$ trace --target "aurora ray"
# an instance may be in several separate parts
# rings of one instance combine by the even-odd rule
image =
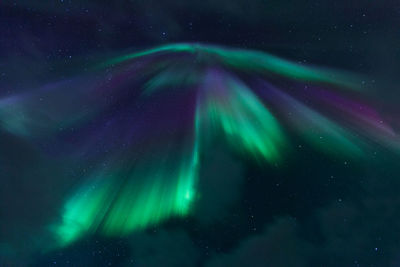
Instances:
[[[373,107],[358,99],[367,98],[361,91],[357,76],[333,70],[308,67],[279,58],[264,52],[197,44],[170,44],[163,46],[113,58],[94,67],[89,74],[50,84],[23,94],[0,98],[0,127],[31,142],[49,156],[61,159],[72,168],[85,164],[90,167],[82,173],[82,181],[65,200],[59,220],[50,223],[49,230],[53,232],[57,246],[66,246],[86,235],[95,233],[110,236],[120,236],[163,222],[169,218],[188,216],[196,202],[198,175],[202,160],[212,149],[211,144],[216,137],[222,136],[227,145],[244,156],[248,155],[262,164],[275,164],[291,151],[291,136],[297,135],[316,149],[333,156],[346,155],[361,159],[364,152],[376,143],[398,152],[399,148],[398,136]]]

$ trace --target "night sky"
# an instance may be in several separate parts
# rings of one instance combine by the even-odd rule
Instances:
[[[0,1],[0,266],[295,266],[400,266],[400,91],[400,1],[344,1],[212,0],[194,1],[172,0],[140,0],[92,1],[63,0],[59,1]]]

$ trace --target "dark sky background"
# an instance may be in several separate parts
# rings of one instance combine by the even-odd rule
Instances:
[[[279,169],[257,165],[232,154],[224,147],[216,147],[211,157],[207,159],[200,175],[200,189],[202,196],[193,215],[184,219],[175,219],[127,238],[107,239],[95,236],[80,241],[64,249],[43,254],[34,250],[38,241],[35,235],[59,207],[60,197],[58,193],[68,175],[67,170],[59,170],[56,164],[49,165],[27,144],[1,131],[0,139],[0,265],[67,266],[369,266],[400,266],[400,168],[398,156],[378,147],[368,154],[368,162],[354,162],[348,159],[336,159],[328,158],[305,146],[295,152],[290,163]],[[374,87],[374,97],[382,112],[398,119],[400,68],[400,1],[340,1],[220,0],[186,1],[182,0],[92,1],[63,0],[59,1],[0,1],[0,96],[79,73],[94,61],[125,52],[173,42],[200,42],[267,51],[278,56],[300,62],[337,68],[363,74]],[[8,244],[18,248],[14,252]]]

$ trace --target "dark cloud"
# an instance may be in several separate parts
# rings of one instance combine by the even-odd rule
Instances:
[[[399,188],[397,178],[386,177],[387,181],[381,182],[373,175],[368,178],[364,188],[359,188],[367,192],[353,199],[338,199],[323,207],[314,209],[310,215],[300,219],[284,216],[278,217],[272,222],[266,225],[265,229],[261,234],[249,236],[233,249],[226,253],[214,256],[208,263],[209,267],[228,266],[331,266],[399,266],[400,262],[400,232],[400,217],[398,212],[400,208],[400,198],[395,189],[389,187],[395,186]]]
[[[217,256],[209,261],[207,265],[209,267],[238,266],[252,266],[256,267],[269,266],[308,266],[306,260],[311,251],[310,244],[300,238],[297,233],[299,229],[295,220],[289,217],[283,217],[278,219],[273,223],[267,226],[263,233],[259,235],[255,235],[250,237],[241,243],[238,248],[234,249],[233,252],[223,255]]]
[[[196,266],[199,256],[199,254],[193,242],[186,232],[179,230],[161,230],[149,233],[140,233],[129,237],[131,249],[131,256],[125,264],[140,267],[154,267],[163,266],[167,267],[180,266],[188,266],[186,267]]]

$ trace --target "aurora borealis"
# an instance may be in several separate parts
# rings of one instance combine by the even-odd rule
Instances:
[[[0,264],[44,266],[51,264],[65,266],[100,266],[113,264],[119,266],[267,266],[345,266],[397,264],[396,238],[388,233],[400,229],[397,216],[400,169],[396,166],[400,148],[398,107],[396,101],[395,83],[355,64],[357,57],[335,56],[327,41],[324,48],[303,49],[314,56],[301,60],[300,44],[281,45],[274,49],[272,35],[265,39],[257,28],[254,39],[246,37],[247,44],[218,40],[219,34],[231,40],[240,35],[245,36],[247,29],[235,24],[241,9],[232,5],[228,10],[223,0],[216,3],[236,26],[237,32],[221,31],[216,35],[209,26],[200,29],[197,38],[175,28],[181,23],[180,8],[190,11],[184,17],[208,3],[179,8],[171,3],[171,11],[145,18],[139,12],[152,14],[149,4],[128,2],[134,12],[128,15],[121,6],[114,9],[126,22],[135,16],[138,29],[150,20],[161,28],[157,42],[137,37],[135,42],[126,41],[127,32],[143,34],[139,31],[119,26],[122,36],[111,37],[119,22],[118,16],[110,18],[114,23],[99,22],[95,15],[82,16],[104,6],[98,3],[82,9],[70,1],[58,4],[68,6],[68,11],[44,5],[21,4],[16,10],[38,12],[65,26],[64,16],[83,25],[76,33],[79,37],[60,37],[67,48],[58,50],[69,54],[64,58],[44,57],[38,51],[56,51],[45,46],[32,52],[40,60],[33,60],[23,53],[11,51],[0,67],[7,66],[0,84],[4,89],[0,94],[0,196],[0,214],[4,219],[0,224]],[[261,22],[269,18],[246,17],[243,22],[249,29],[261,24],[272,31],[273,27],[289,27],[280,19],[268,26]],[[38,33],[49,47],[54,46],[45,32],[31,29],[32,35]],[[96,21],[94,30],[82,22],[84,18]],[[333,54],[320,58],[318,52],[326,49]],[[158,31],[155,26],[149,30],[150,39]],[[3,4],[5,9],[12,10],[16,5]],[[91,35],[99,43],[91,46]],[[256,45],[249,45],[258,38],[263,40]],[[191,30],[195,19],[191,18],[188,26]],[[103,41],[97,36],[107,31]]]
[[[61,245],[67,245],[87,234],[96,233],[113,236],[123,235],[159,223],[172,216],[187,216],[197,192],[198,170],[201,166],[201,157],[212,149],[210,144],[216,136],[222,136],[233,149],[267,163],[277,163],[287,154],[290,140],[282,123],[289,127],[316,148],[328,153],[342,153],[348,156],[361,157],[368,140],[388,145],[392,149],[397,149],[398,137],[372,107],[338,96],[324,99],[324,94],[334,94],[329,91],[350,90],[357,88],[357,84],[352,85],[339,74],[328,70],[322,71],[299,65],[277,58],[265,53],[194,44],[173,44],[113,59],[104,66],[112,75],[106,81],[102,80],[102,70],[97,70],[100,80],[95,79],[88,85],[81,85],[81,79],[65,85],[51,85],[28,94],[3,99],[1,107],[3,127],[9,131],[35,140],[41,144],[41,139],[56,134],[60,140],[79,139],[72,153],[88,160],[94,158],[97,165],[85,178],[85,182],[67,199],[61,215],[61,224],[52,227]],[[313,98],[308,106],[284,92],[267,83],[268,79],[288,80],[294,83],[295,93],[303,97],[308,86],[320,91],[310,94]],[[344,124],[324,109],[314,110],[311,103],[324,101],[346,115],[346,120]],[[74,95],[77,107],[68,105],[64,111],[59,105],[70,93]],[[251,80],[259,81],[255,90],[240,80],[240,75],[248,75]],[[358,135],[347,125],[346,121],[359,123],[358,129],[363,130]],[[47,110],[47,106],[38,107],[45,98],[56,104]],[[79,143],[83,138],[93,139],[95,143]],[[175,106],[188,106],[183,115]],[[275,110],[283,117],[275,116],[269,109]],[[116,127],[120,136],[115,139]],[[161,119],[153,118],[155,112]],[[97,146],[101,147],[102,151],[95,151]],[[64,128],[74,129],[65,133]],[[340,87],[348,84],[348,88]]]

